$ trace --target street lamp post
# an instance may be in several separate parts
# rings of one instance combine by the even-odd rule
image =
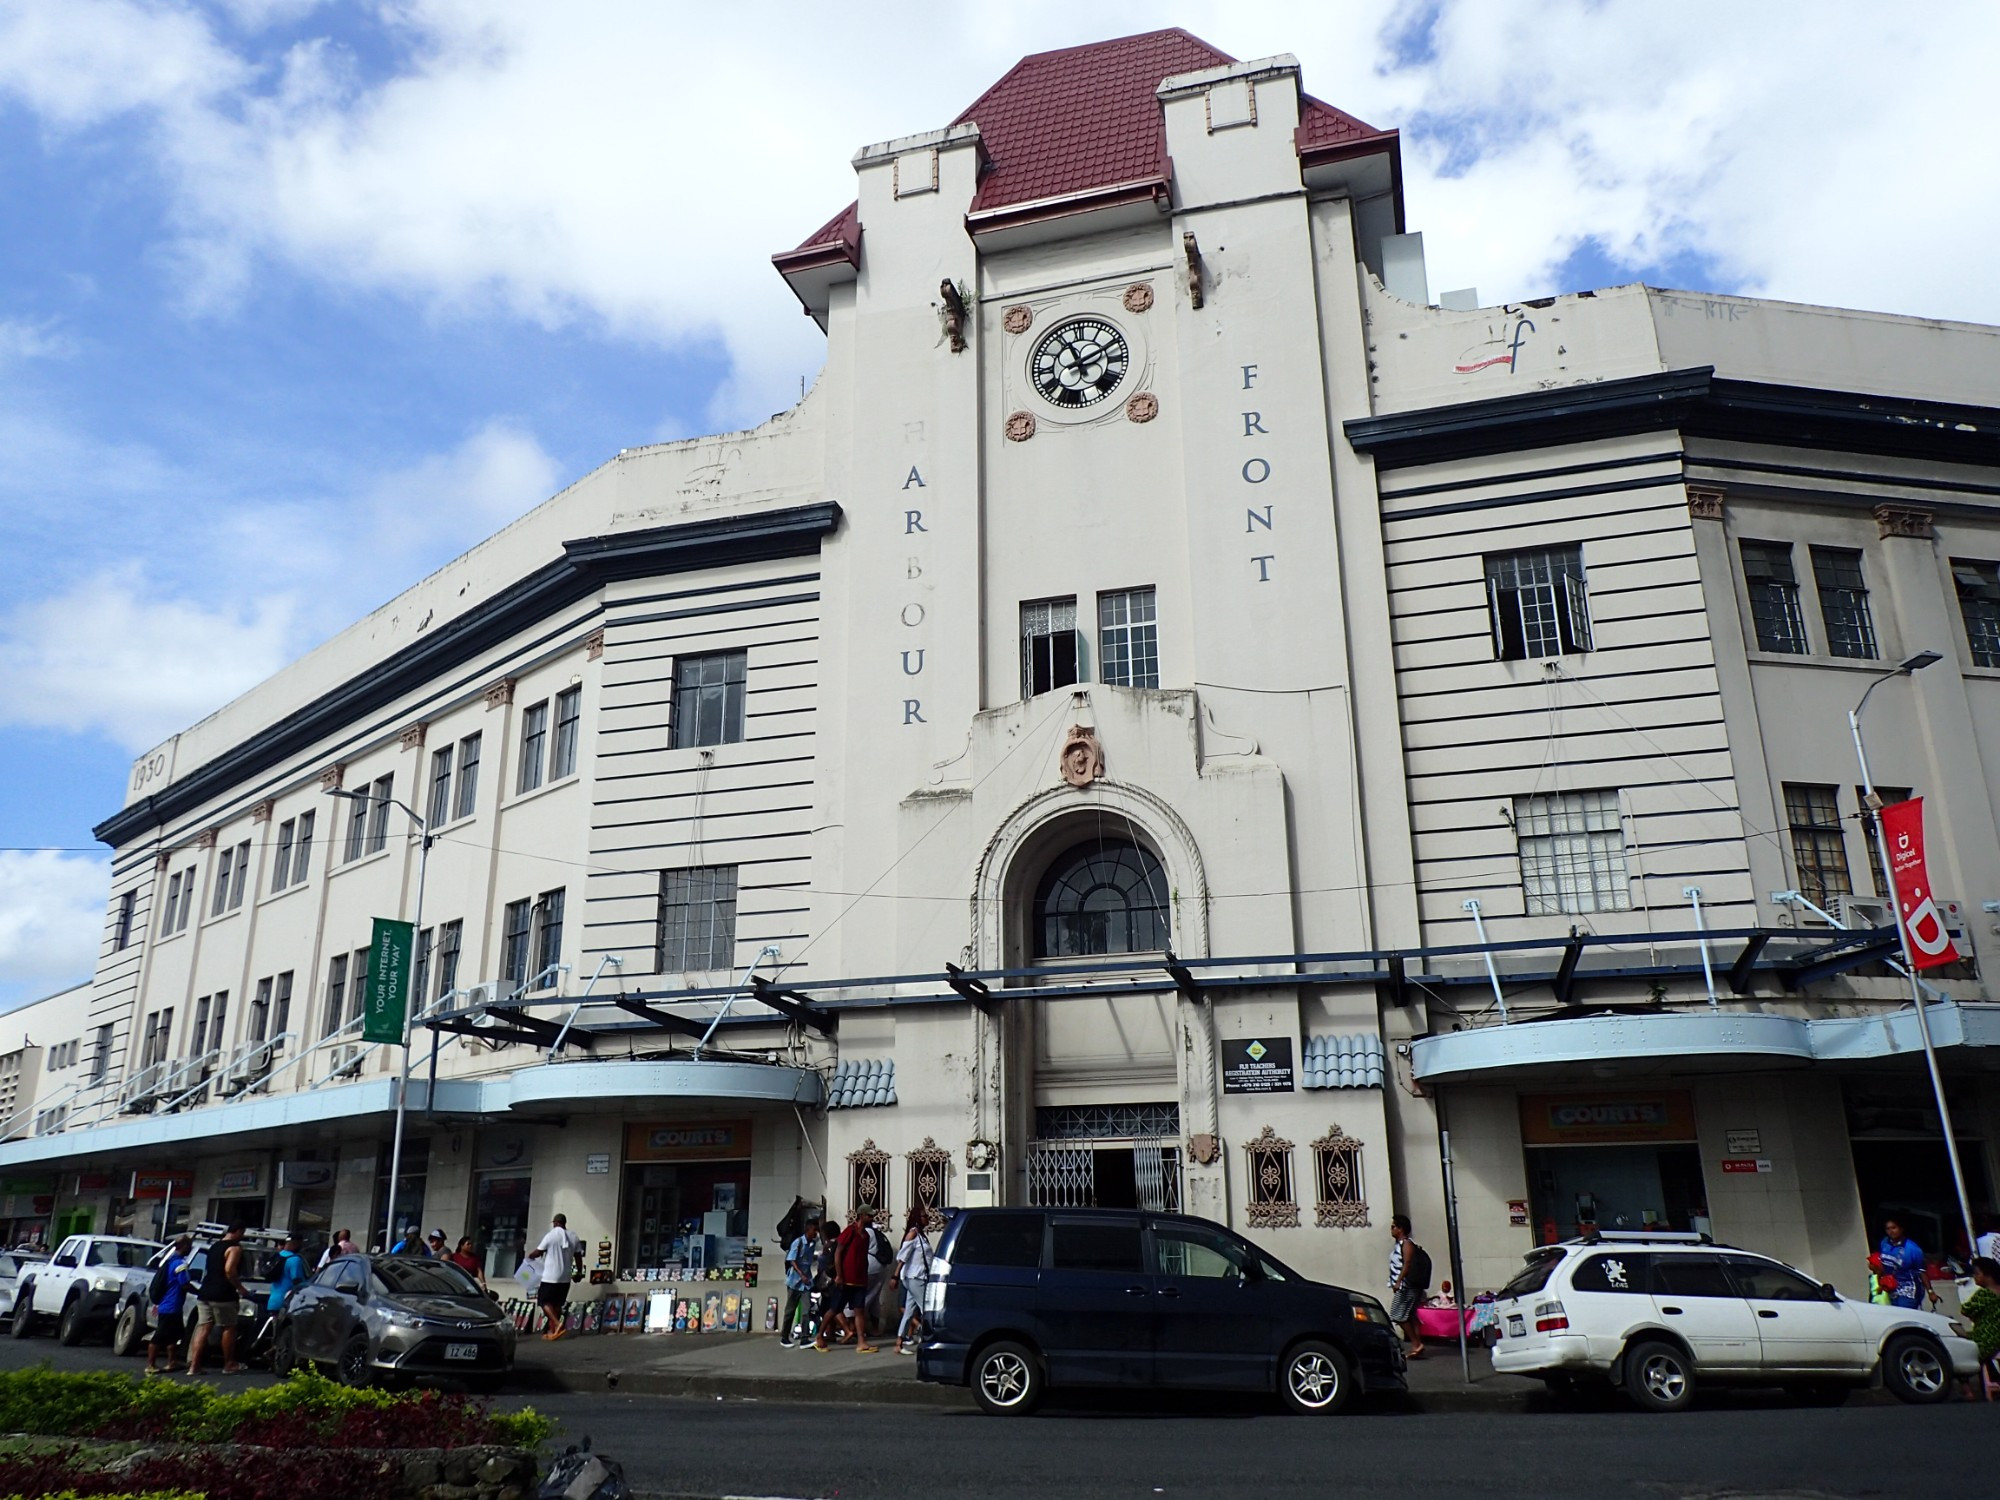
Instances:
[[[395,1242],[395,1219],[405,1132],[408,1088],[411,1064],[411,1042],[413,1007],[422,997],[413,994],[405,1004],[402,1028],[402,1059],[396,1094],[396,1106],[392,1140],[392,1157],[386,1197],[384,1251],[391,1250]],[[402,809],[411,819],[420,834],[419,872],[414,915],[412,923],[415,941],[420,943],[428,856],[433,840],[426,822],[407,803],[392,797],[379,797],[371,792],[329,788],[329,795],[361,803],[382,802]]]
[[[1867,688],[1848,718],[1862,783],[1864,803],[1872,822],[1877,854],[1889,892],[1903,958],[1911,984],[1912,997],[1922,1048],[1944,1137],[1949,1164],[1969,1247],[1977,1246],[1977,1234],[1935,1047],[1928,1023],[1923,986],[1896,894],[1891,857],[1881,814],[1882,804],[1872,781],[1861,730],[1861,716],[1874,689],[1892,678],[1907,676],[1941,660],[1940,652],[1925,649],[1877,677]]]

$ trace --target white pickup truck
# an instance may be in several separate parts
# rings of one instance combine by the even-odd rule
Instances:
[[[59,1342],[73,1346],[94,1333],[108,1333],[127,1283],[136,1272],[142,1279],[150,1275],[147,1264],[162,1247],[155,1241],[127,1237],[85,1234],[67,1237],[46,1262],[22,1267],[12,1310],[11,1329],[14,1338],[28,1338],[45,1322],[54,1319]]]

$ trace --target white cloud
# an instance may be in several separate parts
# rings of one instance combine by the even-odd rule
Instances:
[[[55,320],[0,319],[0,366],[36,359],[61,359],[71,357],[76,351],[75,341],[60,329]]]
[[[90,978],[104,929],[109,873],[108,858],[47,851],[24,852],[0,851],[0,1010]]]

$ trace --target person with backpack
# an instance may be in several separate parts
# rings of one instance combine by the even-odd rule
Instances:
[[[820,1219],[818,1213],[808,1212],[786,1250],[785,1271],[786,1298],[780,1326],[780,1347],[792,1348],[807,1341],[807,1325],[810,1321],[810,1295],[813,1284],[816,1247],[820,1236]]]
[[[1392,1217],[1389,1285],[1391,1289],[1389,1316],[1401,1331],[1408,1345],[1407,1358],[1414,1359],[1424,1356],[1424,1346],[1417,1318],[1417,1309],[1427,1295],[1432,1275],[1432,1264],[1427,1252],[1411,1238],[1411,1222],[1407,1215],[1397,1214]]]
[[[162,1257],[148,1288],[148,1300],[155,1312],[155,1327],[147,1343],[147,1361],[144,1374],[151,1375],[162,1373],[157,1363],[161,1350],[167,1351],[164,1373],[174,1374],[185,1337],[183,1310],[189,1284],[192,1238],[185,1234],[177,1237]]]
[[[873,1209],[865,1205],[856,1211],[854,1219],[840,1234],[836,1243],[834,1256],[837,1284],[832,1290],[814,1347],[819,1352],[826,1352],[828,1332],[851,1328],[856,1353],[876,1353],[878,1348],[868,1343],[866,1304],[870,1269],[869,1232],[872,1227]]]
[[[870,1222],[868,1237],[868,1255],[867,1310],[877,1336],[884,1335],[895,1322],[897,1309],[897,1278],[894,1272],[897,1247],[878,1222]]]

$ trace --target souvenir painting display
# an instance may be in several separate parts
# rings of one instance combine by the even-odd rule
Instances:
[[[724,1293],[722,1300],[722,1311],[719,1321],[719,1327],[724,1331],[735,1331],[738,1327],[742,1309],[742,1298],[737,1292]]]
[[[652,1293],[647,1299],[645,1330],[649,1333],[670,1333],[674,1331],[674,1299],[670,1293]]]
[[[766,1296],[764,1306],[764,1331],[769,1332],[775,1331],[777,1326],[778,1306],[776,1298],[771,1296]]]
[[[623,1326],[628,1331],[637,1331],[643,1324],[645,1298],[637,1294],[630,1294],[624,1300],[624,1309]]]
[[[702,1332],[709,1333],[717,1331],[720,1320],[722,1305],[722,1295],[718,1292],[709,1292],[701,1303],[700,1326]]]

